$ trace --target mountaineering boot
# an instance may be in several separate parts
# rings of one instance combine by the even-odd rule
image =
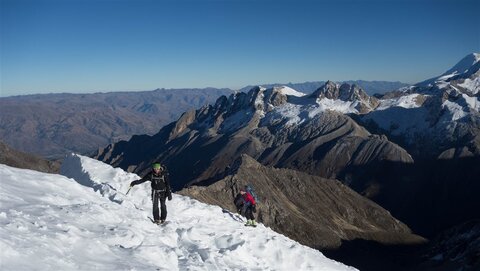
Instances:
[[[245,226],[249,226],[252,225],[252,220],[247,220],[246,224],[245,225]]]
[[[155,224],[159,224],[164,223],[160,220],[155,220],[154,222]]]
[[[256,221],[255,220],[251,220],[251,222],[250,226],[256,227],[257,225]]]

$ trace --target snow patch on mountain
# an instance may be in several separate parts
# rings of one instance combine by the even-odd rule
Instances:
[[[358,114],[359,112],[356,108],[360,102],[356,101],[345,101],[338,99],[332,99],[324,98],[322,99],[317,99],[318,108],[314,111],[318,112],[322,112],[328,110],[340,112],[345,114],[352,113]]]
[[[442,105],[442,107],[448,110],[451,116],[451,121],[456,121],[468,115],[468,113],[464,111],[464,107],[457,103],[446,100]]]
[[[254,103],[254,104],[256,107],[257,108],[264,104],[264,100],[265,96],[264,93],[266,89],[266,88],[260,86],[259,89],[259,91]]]
[[[280,86],[280,92],[286,95],[298,97],[302,97],[306,95],[307,94],[298,91],[292,88],[286,86],[282,86],[281,88]]]
[[[253,114],[253,111],[249,109],[243,109],[241,110],[236,112],[229,116],[223,121],[219,130],[219,132],[224,133],[238,129],[247,125],[248,125],[249,122]],[[264,111],[262,110],[257,110],[257,114],[264,115]]]
[[[457,85],[468,90],[474,95],[478,94],[480,91],[480,77],[477,77],[472,80],[468,78],[462,83],[460,84]]]
[[[475,63],[480,61],[480,53],[473,53],[473,55],[475,59]]]
[[[402,87],[397,90],[400,92],[407,93],[415,88],[415,86],[405,86],[407,87]]]
[[[128,196],[123,193],[127,191],[130,182],[139,177],[86,157],[71,154],[62,164],[62,173],[70,177],[21,169],[0,165],[0,251],[0,268],[4,270],[219,270],[355,270],[350,267],[328,259],[318,251],[301,245],[261,225],[256,228],[246,228],[242,217],[215,206],[204,204],[190,198],[175,194],[172,201],[167,202],[169,223],[159,227],[148,220],[151,215],[150,187],[148,183],[133,187]]]
[[[299,125],[305,121],[305,119],[300,117],[300,114],[302,110],[302,106],[293,104],[286,104],[276,108],[274,112],[276,112],[278,116],[282,119],[286,119],[287,120],[285,125],[288,126]]]
[[[479,113],[480,107],[480,102],[478,98],[474,96],[475,97],[471,97],[463,93],[460,95],[453,101],[449,100],[445,100],[442,104],[442,108],[448,112],[450,117],[447,121],[457,121],[467,116],[473,112]]]
[[[456,71],[450,74],[447,74],[443,75],[438,78],[437,77],[437,81],[446,81],[451,78],[454,77],[454,76],[460,74]]]
[[[302,124],[307,121],[328,110],[344,113],[359,113],[355,108],[357,104],[356,102],[343,101],[324,98],[325,99],[317,99],[315,103],[310,103],[303,101],[300,103],[287,103],[276,107],[266,115],[262,125],[275,125],[279,123],[282,123],[288,127]]]
[[[427,119],[428,114],[429,114],[427,109],[423,107],[412,108],[397,106],[393,106],[380,110],[374,111],[364,116],[364,120],[369,121],[373,121],[381,128],[387,131],[393,135],[405,135],[409,139],[413,139],[414,135],[416,131],[422,131],[429,129],[430,125]]]
[[[463,100],[464,98],[469,107],[470,108],[477,111],[478,113],[480,110],[480,102],[478,98],[476,97],[471,97],[465,94],[462,94]]]
[[[254,106],[256,110],[256,114],[258,114],[262,119],[265,115],[265,110],[264,106],[265,102],[264,103],[265,97],[265,92],[266,88],[259,86],[259,91],[256,98],[254,102]]]
[[[416,108],[422,106],[418,103],[417,102],[417,98],[418,98],[420,94],[409,94],[411,95],[400,96],[402,97],[390,99],[380,100],[380,105],[375,109],[378,110],[384,110],[393,107],[412,108]]]

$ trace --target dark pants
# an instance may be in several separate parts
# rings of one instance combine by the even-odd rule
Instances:
[[[153,211],[153,216],[155,221],[160,220],[166,220],[167,214],[167,210],[165,202],[166,200],[166,192],[164,191],[159,191],[156,190],[152,191]],[[158,204],[159,200],[160,202],[161,215],[159,217],[159,208]]]
[[[253,206],[250,205],[246,207],[245,213],[245,217],[249,220],[255,220],[255,218],[253,214]]]

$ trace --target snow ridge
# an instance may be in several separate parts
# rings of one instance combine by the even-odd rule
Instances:
[[[148,218],[151,214],[150,188],[148,183],[136,186],[125,196],[129,183],[139,177],[86,157],[70,154],[62,164],[62,173],[70,177],[21,169],[0,165],[1,186],[0,209],[0,266],[2,270],[187,270],[355,270],[350,267],[328,259],[318,251],[301,245],[261,225],[256,228],[243,227],[243,218],[215,206],[204,204],[190,198],[175,194],[172,201],[167,202],[169,223],[160,227],[150,222]]]
[[[417,83],[416,86],[425,87],[429,86],[438,85],[442,88],[446,85],[448,85],[447,81],[448,82],[451,78],[468,74],[471,69],[475,69],[475,67],[480,61],[480,53],[471,53],[462,59],[455,65],[444,73],[439,76],[431,78],[422,82]]]

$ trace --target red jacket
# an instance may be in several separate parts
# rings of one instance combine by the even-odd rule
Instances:
[[[244,200],[246,204],[250,203],[250,205],[255,205],[256,203],[255,204],[255,199],[253,197],[250,193],[246,192],[246,193],[242,195]]]

